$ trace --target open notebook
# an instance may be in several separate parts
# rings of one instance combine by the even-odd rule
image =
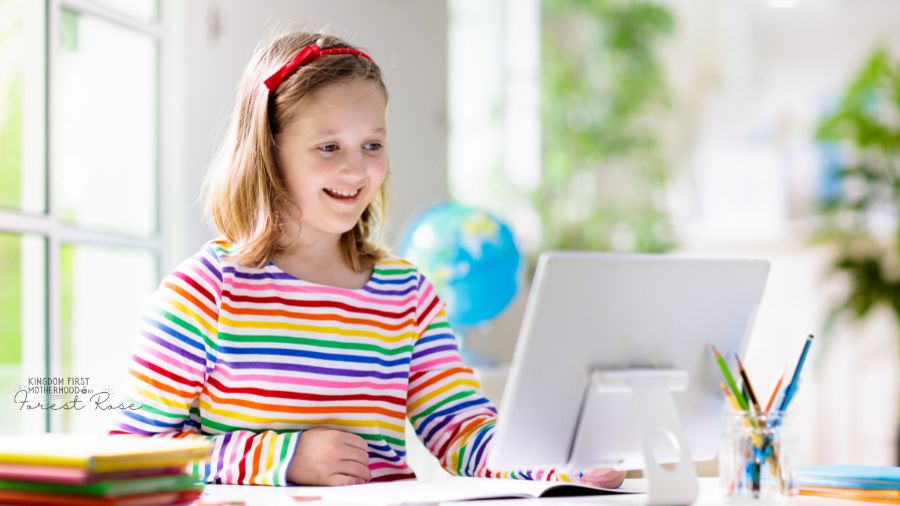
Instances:
[[[324,500],[350,504],[393,505],[410,504],[428,504],[442,502],[518,498],[553,497],[615,494],[632,494],[645,492],[642,480],[627,480],[619,489],[604,489],[581,484],[539,481],[481,478],[450,477],[433,481],[420,481],[412,480],[338,487],[254,487],[251,491],[244,487],[207,485],[203,497],[203,501],[252,500],[276,504],[285,497],[320,498]]]

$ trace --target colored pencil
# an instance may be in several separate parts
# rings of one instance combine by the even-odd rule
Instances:
[[[785,393],[780,405],[779,410],[784,411],[788,406],[794,397],[801,371],[804,365],[814,336],[810,334],[807,339],[802,351],[791,380],[785,390]]]
[[[784,370],[775,386],[772,392],[769,400],[766,407],[766,414],[770,411],[775,400],[777,396],[785,376]]]
[[[729,387],[733,393],[743,411],[747,411],[749,407],[737,387],[734,379],[723,357],[719,352],[714,345],[711,348],[721,371]]]
[[[752,406],[757,413],[763,413],[751,384],[747,373],[738,355],[736,353],[735,356],[736,362],[746,390]]]
[[[736,400],[733,395],[728,388],[724,383],[720,382],[720,387],[726,399],[731,407],[737,412],[742,411]]]

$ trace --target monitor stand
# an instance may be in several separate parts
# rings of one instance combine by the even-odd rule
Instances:
[[[601,370],[590,371],[590,385],[587,395],[602,395],[630,393],[633,410],[644,461],[644,476],[646,480],[649,505],[686,505],[694,503],[698,496],[698,481],[695,466],[690,454],[689,445],[682,427],[672,392],[685,390],[688,383],[687,371],[675,369],[639,369]]]

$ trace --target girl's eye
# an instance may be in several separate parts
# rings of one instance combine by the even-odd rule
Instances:
[[[323,152],[330,153],[334,152],[338,150],[338,146],[335,144],[325,144],[327,145],[319,146],[318,149]]]
[[[383,147],[381,143],[375,142],[371,142],[373,143],[368,143],[364,145],[364,149],[371,151],[379,151]]]

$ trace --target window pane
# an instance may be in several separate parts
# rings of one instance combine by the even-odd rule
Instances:
[[[44,59],[42,39],[43,29],[43,15],[38,2],[28,2],[24,0],[0,0],[0,154],[0,207],[18,209],[33,212],[44,212],[45,204],[42,119],[43,113],[43,75],[42,68]]]
[[[46,284],[45,239],[40,236],[0,233],[0,319],[0,412],[0,434],[11,433],[39,432],[44,430],[46,412],[40,408],[28,409],[18,402],[24,401],[29,406],[44,402],[45,394],[33,383],[29,385],[29,378],[43,378],[46,373],[44,357],[46,329]]]
[[[61,410],[61,431],[80,433],[99,433],[108,429],[111,411],[102,411],[92,400],[92,396],[110,392],[109,400],[101,405],[108,406],[120,402],[117,393],[125,373],[140,320],[140,311],[144,302],[154,289],[155,279],[155,259],[152,253],[134,249],[71,244],[62,246],[60,258],[61,294],[61,334],[62,377],[67,381],[71,378],[85,378],[79,384],[88,392],[78,395],[85,407],[80,410]]]
[[[155,19],[158,14],[158,2],[155,0],[93,0],[94,3],[108,6],[113,9],[141,20],[148,21]]]
[[[143,235],[153,234],[156,223],[155,195],[156,145],[156,68],[157,47],[152,37],[118,26],[92,16],[63,9],[60,16],[59,55],[53,69],[51,86],[53,95],[51,140],[54,193],[61,218],[67,222],[87,227]]]

